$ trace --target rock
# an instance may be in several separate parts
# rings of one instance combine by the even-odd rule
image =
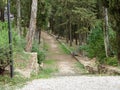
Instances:
[[[32,73],[37,74],[39,70],[39,64],[36,62],[38,61],[37,58],[37,53],[32,53],[24,52],[27,53],[29,56],[30,54],[30,59],[27,65],[24,69],[16,68],[15,71],[20,73],[21,74],[25,77],[30,78],[31,74],[34,74]]]

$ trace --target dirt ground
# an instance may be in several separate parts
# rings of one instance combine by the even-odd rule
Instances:
[[[45,32],[41,32],[43,33],[41,34],[44,41],[49,47],[48,48],[47,56],[47,60],[56,60],[57,64],[56,62],[58,69],[59,72],[55,74],[58,75],[74,75],[79,73],[78,70],[77,71],[75,64],[78,62],[70,55],[66,54],[62,52],[59,46],[59,43],[55,40],[56,39],[46,33]]]

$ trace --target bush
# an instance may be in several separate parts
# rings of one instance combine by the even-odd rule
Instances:
[[[7,67],[9,64],[10,62],[9,59],[10,61],[9,56],[9,51],[8,50],[10,49],[6,48],[0,48],[0,74],[4,72],[6,66]]]
[[[0,22],[0,47],[1,45],[0,50],[0,69],[3,69],[10,63],[9,58],[9,44],[8,41],[9,43],[8,36],[8,29],[7,22],[2,23],[4,22]],[[15,30],[14,32],[12,28],[12,42],[13,40],[12,44],[13,48],[13,52],[18,52],[23,51],[24,48],[23,48],[25,44],[26,43],[22,41],[24,40],[20,38],[16,32]]]
[[[104,64],[105,63],[108,65],[114,66],[118,66],[118,61],[116,57],[107,57],[109,58],[105,58],[104,62],[105,60]]]
[[[0,47],[1,45],[0,50],[0,73],[2,73],[7,65],[9,65],[9,54],[8,41],[8,34],[6,29],[7,25],[7,23],[1,23],[0,21],[0,27],[1,25],[0,30]]]
[[[102,61],[106,56],[105,56],[104,41],[102,29],[100,25],[98,25],[93,29],[92,29],[90,34],[89,35],[87,40],[87,44],[83,46],[80,46],[80,47],[81,50],[85,50],[87,54],[87,56],[91,58],[96,57],[100,60],[101,63]]]
[[[43,49],[42,51],[39,47],[39,44],[35,43],[34,43],[32,48],[32,52],[37,52],[38,65],[39,64],[41,64],[44,59],[45,61],[45,53]]]

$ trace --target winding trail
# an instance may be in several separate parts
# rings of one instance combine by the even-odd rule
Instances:
[[[60,50],[59,45],[58,47],[58,42],[51,36],[44,32],[42,32],[42,37],[47,45],[48,43],[49,45],[49,47],[47,57],[48,61],[50,59],[56,60],[59,71],[60,72],[56,73],[56,77],[54,77],[47,79],[37,79],[27,83],[27,85],[26,85],[21,89],[19,90],[120,90],[120,77],[118,76],[84,76],[80,75],[80,72],[78,76],[78,71],[76,70],[74,65],[77,61],[69,55],[63,54]]]

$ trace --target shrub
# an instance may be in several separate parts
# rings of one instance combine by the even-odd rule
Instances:
[[[1,45],[0,50],[0,69],[2,69],[2,70],[10,63],[9,58],[9,45],[8,40],[9,42],[8,37],[8,29],[7,22],[2,23],[4,22],[0,22],[0,47]],[[18,35],[15,30],[14,32],[12,28],[12,39],[13,43],[12,44],[13,48],[13,52],[19,52],[23,50],[25,48],[23,48],[25,44],[26,43],[22,41],[25,41],[19,37],[18,36]]]
[[[7,67],[9,64],[10,62],[9,59],[10,61],[9,56],[9,51],[8,50],[10,49],[6,48],[0,48],[0,74],[4,72],[6,66]]]
[[[9,54],[8,41],[8,34],[6,29],[7,25],[7,23],[1,23],[0,21],[0,27],[1,25],[0,30],[0,47],[1,45],[0,50],[0,73],[2,73],[7,65],[9,64]]]
[[[114,66],[118,66],[118,61],[116,57],[107,57],[109,58],[105,58],[104,62],[105,60],[104,64],[105,63],[108,65]]]
[[[83,46],[80,46],[81,51],[82,50],[85,50],[87,54],[87,56],[91,58],[96,57],[100,60],[101,63],[102,61],[105,57],[104,41],[102,29],[99,25],[97,26],[93,29],[92,29],[90,34],[89,35],[87,40],[87,44]]]
[[[98,22],[95,28],[91,30],[91,32],[88,37],[87,42],[87,44],[83,46],[80,46],[80,49],[86,51],[88,57],[92,58],[95,57],[97,58],[97,61],[98,59],[101,64],[104,64],[102,63],[114,66],[117,66],[118,64],[118,62],[116,58],[112,57],[106,58],[105,52],[104,41],[104,37],[101,24],[102,23]],[[115,36],[116,36],[114,31],[110,28],[109,30],[109,34],[110,44],[111,54],[113,54],[113,56],[116,55],[116,50],[117,52],[116,47],[116,41]]]
[[[34,43],[32,48],[32,52],[37,52],[38,65],[39,64],[41,64],[44,59],[45,61],[45,54],[44,50],[43,50],[39,48],[39,44],[35,43]]]

